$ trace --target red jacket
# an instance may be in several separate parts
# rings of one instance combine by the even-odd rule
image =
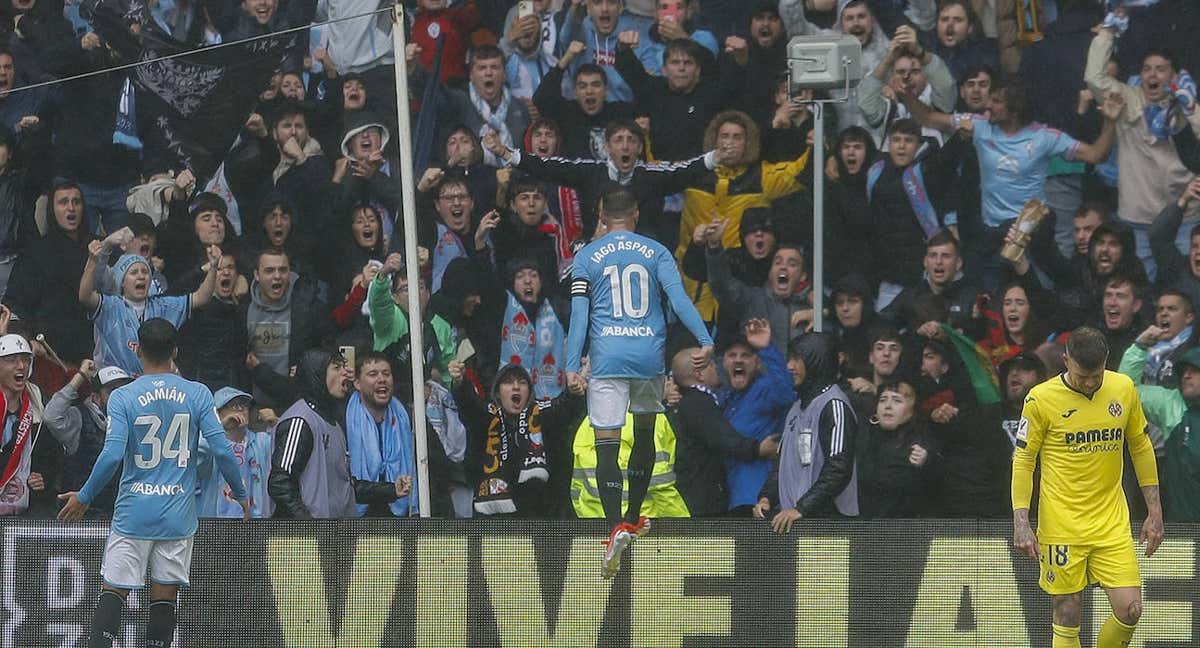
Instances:
[[[464,79],[467,75],[465,57],[471,43],[470,34],[479,26],[480,18],[474,0],[472,0],[461,6],[443,10],[419,12],[413,24],[411,32],[411,40],[423,49],[417,60],[427,71],[432,68],[437,45],[436,40],[439,35],[445,35],[440,78],[442,82],[453,79]]]

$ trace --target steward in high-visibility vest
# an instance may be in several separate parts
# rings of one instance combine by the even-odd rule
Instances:
[[[649,518],[690,517],[689,511],[676,486],[674,469],[676,441],[674,430],[664,415],[658,414],[655,425],[655,462],[649,488],[640,513]],[[586,416],[579,427],[573,444],[574,468],[570,492],[575,513],[580,518],[603,518],[604,514],[599,497],[595,472],[597,460],[595,449],[595,434]],[[628,413],[621,434],[621,446],[618,458],[619,465],[623,471],[627,468],[633,442],[633,415]],[[623,499],[627,498],[628,486],[626,482],[624,489]]]

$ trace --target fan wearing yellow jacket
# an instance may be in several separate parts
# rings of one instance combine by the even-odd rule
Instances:
[[[735,159],[735,164],[721,164],[705,176],[701,182],[686,188],[676,258],[683,259],[696,227],[717,220],[727,220],[723,243],[727,249],[741,246],[740,224],[743,212],[748,208],[769,206],[772,201],[805,189],[800,177],[807,173],[811,150],[807,150],[797,159],[789,162],[771,163],[760,161],[760,132],[754,121],[743,112],[730,110],[717,114],[708,125],[704,138],[704,150],[719,150],[719,160]],[[707,285],[683,276],[684,285],[705,321],[715,321],[717,303]]]

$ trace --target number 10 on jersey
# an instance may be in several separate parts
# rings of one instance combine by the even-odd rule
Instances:
[[[631,264],[622,269],[615,265],[609,265],[604,268],[603,273],[609,280],[612,305],[612,318],[620,319],[626,316],[637,319],[645,316],[649,309],[649,280],[648,272],[644,266],[636,264]],[[635,282],[638,287],[638,297],[636,305],[633,294]]]

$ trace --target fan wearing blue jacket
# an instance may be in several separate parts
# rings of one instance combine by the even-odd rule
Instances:
[[[584,43],[584,51],[573,59],[564,84],[564,96],[574,96],[574,71],[583,64],[594,63],[604,69],[607,77],[607,101],[630,102],[634,101],[634,94],[616,68],[618,37],[622,32],[633,31],[638,33],[641,45],[634,50],[644,66],[651,70],[658,70],[661,63],[661,54],[650,47],[649,29],[654,22],[647,18],[625,12],[622,0],[585,0],[573,3],[560,29],[558,40],[563,53],[574,40]]]
[[[781,431],[787,413],[796,399],[792,379],[782,352],[771,342],[771,328],[766,319],[752,319],[745,324],[744,334],[726,347],[721,358],[728,386],[718,395],[725,417],[737,432],[748,438],[760,440]],[[726,475],[729,492],[729,506],[731,513],[749,515],[772,469],[772,459],[756,459],[748,461],[729,459],[726,465]]]

